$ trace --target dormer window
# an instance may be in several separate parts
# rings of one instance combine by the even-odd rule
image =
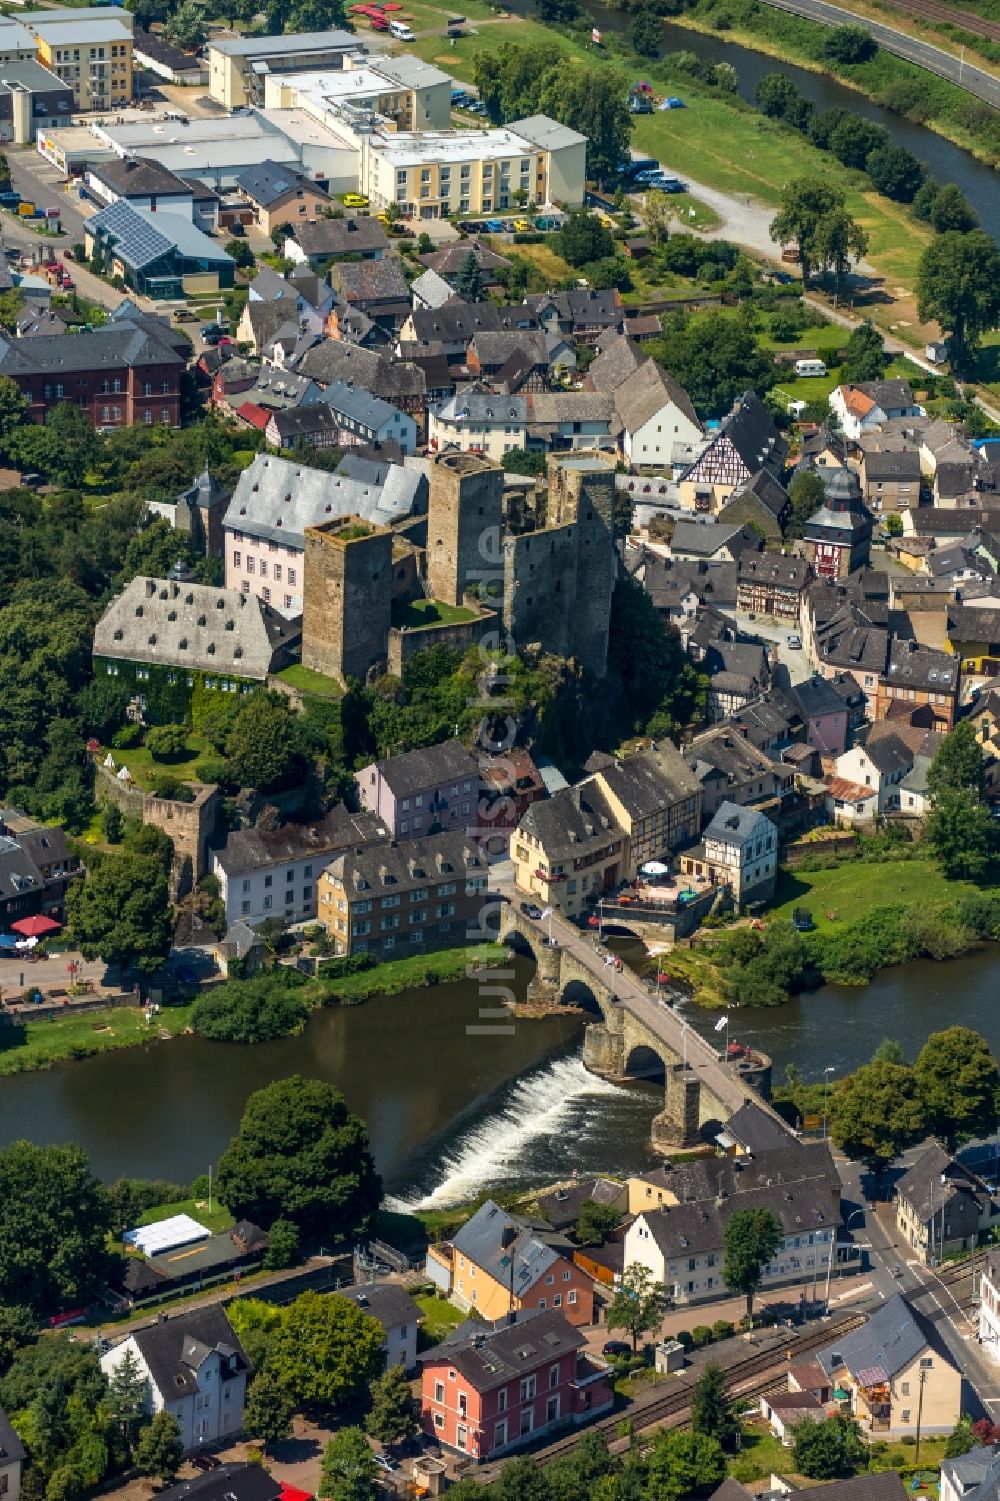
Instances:
[[[214,641],[207,644],[207,651],[209,655],[215,654],[216,648]]]
[[[123,631],[120,627],[114,631],[114,640],[119,641],[123,640]]]
[[[233,620],[229,620],[226,622],[225,629],[229,632],[233,632],[235,627],[235,623]]]
[[[182,637],[178,643],[178,649],[182,651],[187,649],[188,645],[187,638]]]
[[[198,617],[197,622],[198,626],[202,628],[206,626],[206,618],[204,614],[203,614]]]
[[[168,622],[172,622],[176,621],[177,617],[177,612],[173,609],[169,611],[167,616]]]

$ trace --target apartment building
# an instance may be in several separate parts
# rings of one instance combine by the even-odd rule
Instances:
[[[318,919],[332,938],[335,954],[370,953],[379,958],[404,957],[408,954],[461,945],[469,933],[482,938],[481,910],[487,898],[487,861],[474,840],[463,833],[444,833],[395,845],[348,850],[332,861],[319,878]]]
[[[395,840],[409,840],[443,832],[475,829],[478,817],[479,775],[477,759],[455,738],[439,744],[373,763],[357,772],[355,778],[362,805],[385,821]]]
[[[364,43],[354,33],[333,30],[289,35],[239,36],[213,40],[208,47],[210,97],[228,111],[253,103],[264,103],[264,80],[268,75],[323,68],[340,69],[348,65],[352,55],[362,59],[366,53]]]
[[[625,877],[628,855],[628,837],[616,821],[614,809],[595,780],[564,789],[530,807],[511,836],[510,849],[518,888],[533,895],[542,905],[550,905],[571,918],[583,912],[590,901],[619,884]]]
[[[36,39],[39,61],[72,89],[74,104],[82,111],[99,111],[130,103],[133,96],[133,42],[130,24],[115,7],[92,10],[33,13],[33,18],[21,17]]]

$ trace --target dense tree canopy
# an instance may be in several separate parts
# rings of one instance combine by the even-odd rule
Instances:
[[[918,312],[922,320],[937,320],[948,337],[952,364],[960,370],[965,369],[983,335],[1000,323],[1000,251],[991,235],[978,229],[965,232],[949,230],[940,234],[927,246],[921,258],[917,279]]]
[[[996,1062],[984,1038],[969,1028],[953,1026],[929,1036],[915,1063],[914,1073],[930,1130],[953,1149],[957,1144],[994,1131],[997,1120],[997,1091],[1000,1084]]]
[[[699,415],[704,418],[719,418],[727,413],[736,398],[750,388],[762,397],[780,378],[772,355],[758,344],[751,324],[741,317],[716,315],[695,319],[679,314],[666,321],[663,341],[656,345],[656,356],[688,393]]]
[[[156,973],[170,949],[172,926],[167,879],[161,862],[155,856],[126,852],[104,856],[82,880],[72,883],[67,894],[67,910],[71,932],[86,958],[98,958],[129,971],[134,965],[145,975]]]
[[[794,1429],[794,1462],[798,1472],[812,1479],[829,1480],[850,1475],[867,1463],[868,1451],[857,1424],[852,1418],[842,1414],[837,1414],[820,1422],[805,1421]]]
[[[924,1136],[926,1128],[925,1111],[913,1070],[903,1063],[876,1058],[839,1083],[831,1101],[831,1134],[834,1141],[850,1158],[862,1161],[877,1173],[902,1151]]]
[[[380,1183],[371,1159],[365,1125],[349,1113],[339,1092],[329,1084],[296,1076],[273,1083],[250,1096],[238,1132],[219,1162],[218,1195],[236,1217],[245,1217],[267,1226],[279,1218],[295,1222],[304,1237],[335,1241],[363,1231],[379,1203]]]
[[[746,1298],[747,1317],[751,1316],[754,1295],[759,1287],[764,1268],[780,1245],[783,1237],[780,1221],[770,1210],[764,1209],[738,1210],[729,1216],[724,1233],[724,1281],[730,1291],[743,1294]]]
[[[38,1147],[22,1140],[0,1150],[0,1304],[26,1305],[41,1316],[86,1304],[101,1284],[107,1270],[105,1237],[110,1221],[109,1206],[102,1188],[91,1172],[85,1152],[75,1145]]]
[[[295,992],[302,979],[295,971],[280,967],[264,975],[246,980],[234,980],[209,988],[198,997],[192,1010],[191,1025],[200,1035],[219,1041],[253,1043],[274,1039],[301,1030],[310,1008]]]

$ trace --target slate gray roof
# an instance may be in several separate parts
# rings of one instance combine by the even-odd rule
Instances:
[[[530,392],[526,398],[529,424],[533,427],[548,427],[557,428],[567,423],[606,424],[609,436],[620,430],[620,421],[616,415],[613,397],[605,393],[581,391]]]
[[[669,740],[663,740],[603,767],[599,773],[604,784],[633,820],[642,819],[677,801],[694,796],[700,786],[680,752]]]
[[[928,1223],[933,1212],[938,1212],[957,1195],[970,1196],[985,1204],[991,1197],[989,1189],[980,1177],[950,1155],[938,1142],[934,1141],[925,1148],[912,1166],[895,1184],[896,1196],[909,1205],[923,1223]]]
[[[949,1477],[963,1501],[995,1501],[1000,1491],[1000,1452],[991,1447],[978,1446],[959,1458],[943,1460],[941,1465],[942,1477]]]
[[[548,859],[571,853],[578,855],[587,849],[599,848],[623,836],[605,796],[592,781],[583,784],[562,789],[549,798],[532,803],[522,816],[519,828],[539,841]]]
[[[574,1183],[566,1188],[539,1196],[538,1203],[539,1212],[557,1229],[563,1230],[574,1225],[585,1202],[593,1202],[606,1207],[615,1207],[623,1198],[624,1184],[609,1179],[597,1177]]]
[[[923,646],[916,642],[895,638],[890,644],[886,675],[889,682],[940,692],[952,692],[957,689],[960,667],[956,658],[947,653]]]
[[[119,369],[123,367],[140,368],[150,365],[183,366],[187,361],[172,348],[166,339],[162,340],[144,327],[124,322],[108,324],[90,332],[35,337],[28,340],[8,340],[0,337],[0,375],[59,374]]]
[[[731,501],[745,494],[752,494],[776,519],[780,519],[791,503],[787,490],[771,472],[766,469],[760,469],[734,492]]]
[[[636,342],[611,329],[597,341],[601,351],[588,369],[585,383],[588,388],[598,391],[613,393],[639,368],[644,358]]]
[[[364,304],[391,301],[409,302],[409,288],[398,257],[392,256],[377,260],[372,260],[355,263],[339,263],[331,269],[331,284],[348,302]]]
[[[328,219],[324,217],[294,225],[291,237],[305,255],[319,257],[384,252],[389,248],[389,240],[380,221],[375,216],[358,218]],[[398,260],[389,262],[398,270]]]
[[[240,173],[235,179],[235,186],[251,200],[265,209],[307,186],[323,197],[327,196],[319,187],[289,166],[266,159]]]
[[[437,308],[413,308],[410,319],[415,340],[420,342],[461,343],[468,344],[475,334],[483,331],[498,332],[502,326],[499,311],[493,302],[468,303],[458,298]]]
[[[764,780],[765,784],[775,775],[775,766],[765,754],[730,726],[722,724],[694,737],[685,751],[689,764],[701,781],[723,776],[731,787],[741,782]]]
[[[866,452],[863,460],[865,476],[868,481],[919,482],[921,474],[920,455],[917,449],[911,450],[882,450]]]
[[[913,755],[903,741],[894,731],[869,740],[864,747],[867,755],[881,774],[890,776],[909,770],[913,763]]]
[[[829,1376],[844,1366],[857,1381],[863,1374],[884,1373],[882,1377],[875,1376],[868,1384],[877,1384],[880,1379],[889,1380],[911,1363],[930,1345],[936,1356],[951,1367],[955,1363],[937,1339],[931,1326],[902,1295],[897,1295],[875,1309],[861,1328],[843,1334],[828,1348],[815,1357]]]
[[[371,487],[382,488],[388,487],[398,498],[398,504],[407,499],[410,511],[421,511],[426,510],[429,489],[427,477],[420,468],[394,464],[382,459],[369,458],[347,450],[334,472],[338,475],[352,479]]]
[[[415,1325],[422,1316],[421,1310],[405,1288],[396,1283],[385,1282],[357,1287],[346,1287],[333,1294],[350,1300],[364,1312],[377,1319],[387,1332],[402,1325]]]
[[[374,814],[364,810],[352,814],[343,804],[338,804],[321,819],[307,824],[285,824],[274,830],[244,829],[229,831],[223,846],[216,851],[216,859],[229,877],[286,863],[313,855],[332,858],[343,849],[388,842],[390,835],[383,821]]]
[[[616,410],[626,431],[633,434],[671,402],[690,422],[702,427],[687,393],[679,383],[651,359],[647,360],[626,377],[614,393]]]
[[[164,1493],[172,1501],[277,1501],[283,1487],[261,1465],[252,1463],[230,1463],[196,1476],[192,1479],[175,1482]]]
[[[726,1131],[748,1152],[755,1155],[784,1149],[797,1141],[790,1130],[782,1126],[780,1122],[753,1102],[748,1101],[726,1121]]]
[[[748,808],[726,800],[720,805],[704,833],[705,840],[713,839],[740,847],[748,843],[773,826],[764,814],[753,808]]]
[[[545,333],[539,329],[481,331],[476,333],[470,342],[470,352],[474,352],[481,364],[491,367],[502,367],[512,354],[523,352],[533,365],[549,366],[549,359]]]
[[[439,412],[440,420],[449,423],[467,419],[479,427],[492,423],[502,426],[524,426],[528,419],[528,397],[521,395],[503,395],[474,386],[469,386],[457,392],[442,405]]]
[[[120,158],[116,156],[111,160],[92,164],[88,169],[92,175],[123,197],[152,195],[191,198],[192,190],[185,181],[154,159],[135,156]]]
[[[337,381],[329,383],[324,392],[324,399],[332,410],[372,429],[377,429],[390,422],[398,410],[393,405],[348,381]]]
[[[740,524],[735,522],[725,523],[709,520],[685,519],[677,522],[670,544],[672,553],[692,553],[699,557],[710,558],[741,530]]]
[[[737,565],[737,581],[749,583],[759,580],[800,593],[804,588],[811,575],[811,567],[807,559],[792,555],[788,556],[766,552],[758,555],[740,556]]]
[[[721,422],[718,435],[728,439],[751,474],[756,474],[760,468],[765,467],[778,471],[788,450],[787,440],[780,434],[767,410],[754,391],[749,390],[735,401],[732,409]]]
[[[440,309],[454,295],[450,285],[433,269],[426,270],[413,281],[410,288],[411,294],[430,310]]]
[[[479,1392],[487,1391],[529,1373],[569,1352],[581,1350],[585,1343],[584,1336],[571,1326],[560,1310],[530,1310],[518,1310],[515,1322],[504,1321],[491,1325],[480,1320],[469,1320],[455,1330],[439,1345],[420,1355],[422,1365],[446,1360]]]
[[[382,778],[396,798],[405,797],[430,787],[459,779],[472,781],[474,786],[478,788],[478,764],[475,757],[455,737],[438,744],[385,759],[377,763]]]
[[[422,400],[426,392],[426,381],[422,370],[412,363],[402,360],[392,360],[343,340],[326,339],[310,347],[296,362],[296,371],[324,386],[338,380],[352,381],[355,385],[396,403],[405,400]]]
[[[858,383],[855,387],[873,400],[889,416],[894,409],[912,407],[914,403],[913,392],[906,380],[899,378],[889,379]]]
[[[444,278],[456,276],[471,253],[487,282],[496,280],[495,274],[498,269],[510,267],[510,261],[474,237],[443,247],[420,258],[421,264]]]
[[[666,1260],[717,1250],[724,1244],[725,1225],[734,1213],[755,1209],[768,1209],[779,1219],[785,1237],[837,1226],[839,1211],[825,1177],[819,1176],[773,1184],[762,1184],[736,1191],[723,1199],[705,1199],[644,1211],[642,1217]]]
[[[843,699],[829,680],[815,673],[809,679],[792,686],[791,693],[804,719],[812,719],[833,713],[844,712],[845,706]]]
[[[234,1361],[234,1373],[250,1372],[250,1362],[222,1308],[215,1304],[171,1315],[164,1322],[135,1330],[131,1336],[141,1353],[156,1386],[165,1397],[174,1400],[199,1391],[197,1371],[206,1356],[215,1350]]]
[[[271,455],[259,454],[241,474],[224,519],[226,529],[242,531],[295,548],[304,549],[304,529],[348,513],[384,526],[408,516],[420,491],[420,476],[397,465],[386,465],[381,483],[372,484],[344,473],[330,473]]]
[[[333,861],[333,872],[349,891],[377,893],[389,887],[395,893],[417,888],[441,873],[479,871],[485,880],[486,863],[474,839],[462,832],[446,832],[406,841],[398,845],[349,850]]]
[[[735,609],[737,569],[736,563],[709,561],[702,559],[668,559],[659,554],[648,553],[643,562],[643,587],[658,609],[667,609],[679,605],[684,596],[693,591],[700,604],[714,603],[722,608],[731,607]]]
[[[454,1250],[485,1270],[503,1286],[513,1289],[515,1298],[521,1298],[559,1258],[562,1252],[537,1236],[489,1198],[452,1238]]]
[[[94,629],[93,656],[258,680],[266,678],[301,635],[300,623],[288,620],[258,597],[219,587],[138,576],[108,606]]]

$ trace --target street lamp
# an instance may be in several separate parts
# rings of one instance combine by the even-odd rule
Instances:
[[[828,1106],[829,1075],[835,1071],[835,1066],[828,1066],[823,1070],[824,1080],[823,1132],[823,1139],[827,1140]]]

